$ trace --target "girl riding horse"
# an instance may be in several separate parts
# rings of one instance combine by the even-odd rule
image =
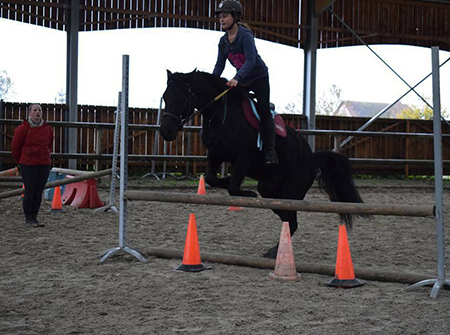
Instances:
[[[203,143],[208,149],[205,180],[210,186],[225,188],[231,196],[240,196],[257,197],[256,192],[241,189],[241,184],[246,176],[258,180],[257,190],[262,197],[269,198],[303,200],[316,177],[320,187],[326,191],[332,201],[347,202],[363,202],[353,182],[350,164],[345,156],[329,151],[313,152],[305,139],[292,128],[286,126],[286,137],[276,137],[276,147],[278,154],[279,164],[274,167],[267,167],[263,162],[261,153],[257,145],[258,132],[246,121],[242,106],[242,99],[248,99],[239,89],[232,89],[223,95],[227,80],[208,73],[195,71],[191,73],[172,73],[168,70],[168,82],[163,97],[165,101],[165,110],[162,116],[160,135],[167,141],[173,141],[184,125],[197,113],[201,113],[203,117],[201,137]],[[283,222],[289,222],[291,236],[298,227],[296,211],[274,210]],[[218,170],[223,162],[229,162],[232,166],[231,175],[224,178],[218,178]],[[277,245],[265,252],[264,257],[276,258],[278,246]],[[341,214],[341,219],[351,228],[353,214]]]
[[[225,33],[220,40],[217,61],[212,74],[220,77],[224,69],[227,58],[237,70],[236,75],[225,84],[229,87],[235,87],[239,84],[247,90],[254,92],[258,100],[259,112],[261,120],[260,125],[260,129],[263,141],[264,163],[267,166],[275,166],[279,163],[275,149],[275,131],[274,124],[270,108],[270,92],[268,68],[257,52],[253,35],[251,31],[239,23],[243,10],[239,1],[231,0],[225,0],[220,3],[215,13],[219,16],[220,24]]]

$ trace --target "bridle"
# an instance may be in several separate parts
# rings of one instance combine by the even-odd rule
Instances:
[[[186,86],[187,86],[187,91],[188,93],[185,99],[183,106],[183,110],[181,114],[179,115],[167,112],[162,113],[161,117],[170,117],[175,119],[178,123],[178,127],[181,128],[187,123],[194,117],[196,113],[193,113],[189,118],[188,116],[190,111],[194,108],[193,105],[193,101],[194,99],[196,104],[198,101],[189,84],[180,81],[178,82]],[[173,80],[168,82],[168,86],[173,83],[175,83]]]
[[[180,115],[176,115],[172,113],[166,112],[162,113],[161,117],[170,117],[175,119],[178,123],[178,127],[181,128],[185,125],[197,115],[202,113],[204,110],[223,97],[227,92],[233,88],[231,87],[227,88],[226,90],[222,92],[218,95],[212,100],[200,109],[193,112],[189,117],[189,112],[194,109],[198,102],[198,99],[192,90],[190,85],[187,83],[179,81],[179,82],[187,87],[187,95],[185,99],[183,107],[183,111]],[[168,87],[172,83],[174,83],[174,80],[168,82]]]

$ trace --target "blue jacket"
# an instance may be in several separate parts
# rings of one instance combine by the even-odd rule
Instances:
[[[254,38],[252,32],[248,29],[240,25],[239,26],[238,32],[232,44],[228,41],[228,31],[220,38],[218,49],[218,55],[215,67],[213,71],[213,75],[220,76],[225,68],[226,58],[238,70],[234,78],[241,84],[250,84],[257,79],[264,77],[268,77],[268,69],[264,62],[259,55],[256,48]]]

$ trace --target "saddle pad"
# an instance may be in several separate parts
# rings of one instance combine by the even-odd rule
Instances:
[[[254,129],[259,129],[259,122],[260,122],[254,112],[252,105],[254,106],[253,102],[248,98],[242,98],[242,106],[246,120]],[[281,136],[279,137],[285,138],[287,134],[285,125],[284,121],[280,115],[275,113],[274,120],[276,135]]]

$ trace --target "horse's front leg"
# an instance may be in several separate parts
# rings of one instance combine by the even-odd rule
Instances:
[[[205,182],[212,187],[218,187],[226,189],[228,189],[230,181],[230,177],[220,178],[217,177],[218,170],[221,165],[223,162],[223,160],[208,154],[208,161],[205,178]]]
[[[255,192],[246,190],[241,190],[241,184],[244,179],[248,174],[250,167],[250,160],[248,155],[243,155],[234,163],[231,177],[228,188],[229,195],[234,196],[253,197],[257,197],[257,194]]]

